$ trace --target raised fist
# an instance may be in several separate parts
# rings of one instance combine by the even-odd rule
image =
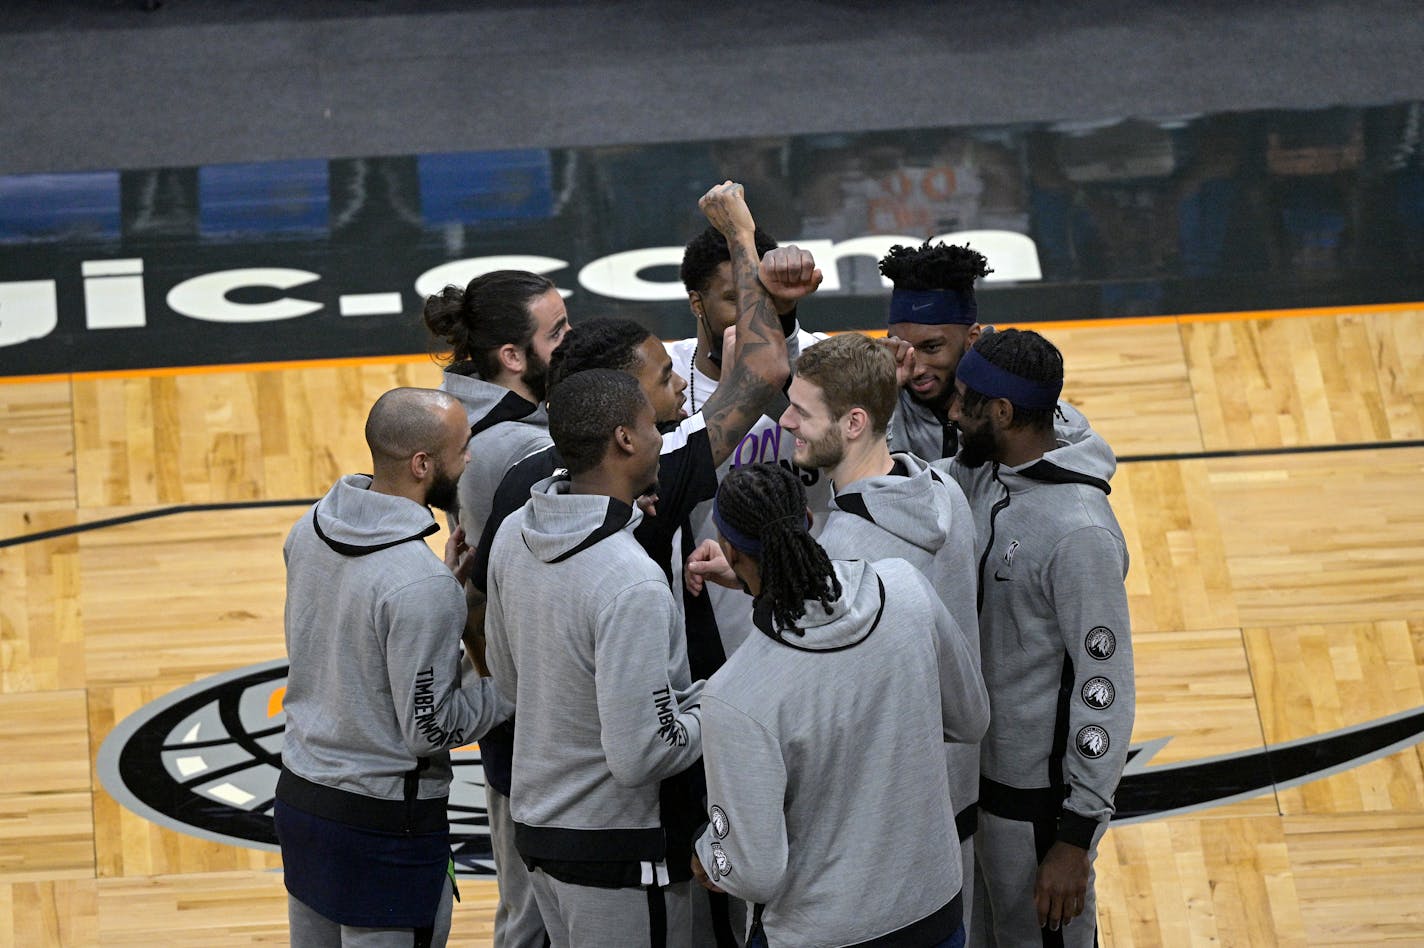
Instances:
[[[756,227],[746,202],[743,186],[729,180],[710,189],[699,201],[699,206],[710,222],[719,232],[729,239],[737,233],[752,233]]]
[[[779,300],[796,301],[815,292],[823,280],[822,271],[816,268],[811,253],[794,245],[787,245],[770,250],[760,261],[759,278],[769,294]]]

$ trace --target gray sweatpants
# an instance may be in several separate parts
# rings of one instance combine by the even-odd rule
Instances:
[[[644,888],[611,889],[571,884],[550,877],[538,867],[531,874],[534,893],[553,948],[607,948],[613,946],[636,948],[665,945],[669,948],[690,948],[689,882],[651,890],[658,904],[656,908],[650,901],[649,890]],[[654,920],[661,913],[665,918],[663,940],[655,939]]]
[[[967,944],[973,948],[1024,948],[1029,945],[1050,948],[1093,948],[1096,938],[1095,870],[1090,872],[1084,911],[1057,932],[1038,926],[1034,889],[1040,860],[1052,842],[1053,826],[1046,824],[1038,826],[1036,835],[1034,822],[1005,819],[980,809],[975,840],[976,865],[974,910]],[[1095,861],[1097,852],[1090,852],[1090,860]]]
[[[495,914],[493,948],[543,948],[546,940],[545,928],[535,899],[530,873],[514,845],[515,834],[509,799],[492,788],[486,788],[486,796],[490,831],[499,891],[499,900]]]
[[[450,935],[453,900],[452,886],[447,877],[433,928],[428,935],[409,928],[369,928],[341,925],[328,919],[289,894],[288,905],[290,944],[295,948],[428,948],[444,948]]]

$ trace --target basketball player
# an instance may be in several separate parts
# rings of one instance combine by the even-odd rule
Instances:
[[[276,827],[282,851],[293,945],[445,945],[450,925],[453,886],[446,804],[452,775],[449,750],[476,740],[511,710],[489,679],[460,671],[459,645],[467,608],[461,584],[471,559],[458,529],[447,544],[444,564],[423,541],[438,530],[428,506],[452,510],[470,436],[464,409],[455,398],[437,391],[403,388],[385,393],[372,408],[364,430],[375,474],[344,476],[292,529],[283,548],[288,570],[285,630],[290,669],[284,703],[287,722],[275,806]]]
[[[949,416],[960,430],[958,455],[947,467],[963,488],[974,513],[979,554],[979,614],[983,670],[994,713],[981,747],[980,823],[975,842],[978,874],[972,942],[990,945],[1094,945],[1096,926],[1092,862],[1111,815],[1134,720],[1135,690],[1125,577],[1129,561],[1123,536],[1106,498],[1116,459],[1103,440],[1085,425],[1072,426],[1059,410],[1064,366],[1058,349],[1037,333],[1005,330],[981,337],[959,362]]]
[[[441,386],[464,404],[472,433],[468,463],[458,482],[458,522],[473,543],[481,537],[497,485],[515,462],[551,444],[544,404],[550,355],[567,334],[569,324],[563,300],[551,280],[528,271],[501,270],[475,277],[464,289],[451,285],[426,300],[422,317],[430,332],[450,349],[452,361],[445,370]],[[507,722],[494,729],[481,744],[483,768],[505,778],[487,779],[486,792],[491,846],[499,881],[499,898],[494,921],[494,948],[543,948],[546,938],[525,866],[515,850],[507,794],[508,757],[513,725]],[[467,585],[470,607],[465,642],[472,659],[482,667],[484,598],[479,590]]]
[[[613,370],[588,370],[561,380],[549,402],[550,431],[568,472],[537,484],[528,504],[505,521],[495,538],[488,577],[488,660],[503,693],[514,696],[518,712],[510,796],[518,851],[529,866],[540,911],[554,946],[687,945],[687,882],[669,884],[666,841],[660,818],[660,780],[687,769],[701,756],[699,692],[689,677],[680,621],[664,574],[632,536],[643,515],[634,502],[656,484],[661,443],[652,407],[631,375]]]
[[[935,589],[976,661],[980,655],[976,599],[973,519],[962,491],[953,481],[910,453],[891,453],[886,442],[886,426],[894,411],[898,389],[894,358],[885,347],[861,335],[847,332],[816,344],[802,353],[789,392],[790,403],[779,422],[794,440],[796,465],[819,469],[835,490],[819,541],[832,559],[877,559],[899,557],[917,568]],[[966,927],[972,915],[973,834],[977,825],[978,745],[952,742],[944,747],[963,860]]]
[[[961,862],[943,753],[944,740],[974,742],[988,721],[988,701],[976,662],[961,632],[924,576],[902,559],[832,561],[809,533],[805,492],[797,477],[777,464],[758,464],[729,473],[718,491],[713,513],[724,557],[748,593],[757,629],[708,683],[701,698],[709,822],[696,844],[694,871],[702,882],[755,904],[749,945],[834,945],[959,946],[965,942],[961,914]]]
[[[955,369],[961,356],[984,331],[978,320],[974,281],[991,272],[983,255],[966,247],[926,243],[916,248],[894,246],[880,262],[880,272],[894,283],[887,321],[887,334],[913,346],[913,356],[888,439],[893,451],[907,452],[931,462],[954,456],[957,449],[956,431],[948,419],[948,405],[954,391]]]

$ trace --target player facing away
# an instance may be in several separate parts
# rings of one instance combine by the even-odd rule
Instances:
[[[426,299],[421,316],[427,328],[451,353],[439,387],[459,399],[465,408],[471,434],[468,462],[458,484],[458,521],[473,546],[482,535],[497,486],[514,463],[550,444],[545,403],[550,356],[568,332],[569,322],[561,294],[548,278],[528,271],[498,270],[475,277],[465,287],[449,286]],[[487,779],[486,795],[492,852],[499,880],[499,898],[494,921],[493,948],[543,948],[547,938],[524,864],[515,849],[505,780]],[[513,724],[506,721],[480,742],[486,774],[497,770],[507,774]],[[483,663],[484,594],[479,588],[466,584],[470,609],[465,646],[476,663]]]
[[[702,696],[702,728],[709,822],[696,844],[694,872],[703,884],[754,903],[749,946],[963,945],[961,862],[943,750],[944,740],[975,742],[988,724],[988,701],[976,661],[938,595],[918,571],[903,560],[830,560],[808,531],[806,496],[798,477],[777,464],[757,464],[730,473],[719,489],[713,512],[727,565],[751,597],[756,631],[708,682]]]
[[[972,943],[998,946],[1045,945],[1091,946],[1097,938],[1092,861],[1113,812],[1113,800],[1125,762],[1135,712],[1135,687],[1125,579],[1129,561],[1123,536],[1106,498],[1116,459],[1104,440],[1062,407],[1063,361],[1058,350],[1038,333],[1008,330],[982,336],[959,362],[950,416],[960,429],[959,453],[946,467],[963,488],[975,515],[979,565],[981,660],[994,714],[981,746],[980,823],[975,845],[978,871]]]
[[[452,510],[470,435],[460,402],[440,391],[404,388],[385,393],[371,409],[365,430],[375,475],[346,475],[293,526],[284,547],[287,575],[285,632],[290,668],[284,704],[287,720],[274,811],[284,865],[293,945],[444,946],[450,927],[452,887],[447,801],[452,774],[449,750],[477,740],[511,711],[491,681],[460,665],[459,645],[467,614],[461,583],[471,564],[458,528],[447,543],[445,563],[423,541],[439,529],[428,507]]]

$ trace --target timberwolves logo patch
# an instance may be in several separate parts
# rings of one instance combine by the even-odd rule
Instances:
[[[713,805],[710,809],[710,826],[716,838],[722,839],[727,836],[729,829],[729,825],[728,820],[723,810],[718,806]]]
[[[1089,631],[1085,639],[1085,648],[1089,655],[1095,659],[1102,661],[1109,659],[1115,653],[1116,645],[1114,633],[1108,627],[1098,626]]]
[[[127,717],[105,740],[97,755],[97,773],[105,789],[122,805],[150,821],[189,835],[226,844],[271,851],[278,850],[272,812],[285,720],[283,708],[288,663],[280,660],[216,675],[167,695]],[[473,747],[452,752],[453,778],[448,805],[453,855],[457,870],[465,876],[495,874],[488,825],[484,775],[479,752]]]
[[[1097,710],[1102,710],[1111,706],[1115,698],[1115,689],[1111,681],[1103,677],[1095,677],[1085,682],[1081,690],[1081,697],[1085,704]]]
[[[731,870],[730,862],[723,848],[719,845],[713,844],[711,848],[713,860],[712,870],[714,881],[730,874]]]
[[[1079,731],[1076,740],[1077,747],[1082,756],[1093,759],[1103,756],[1110,747],[1109,734],[1101,727],[1091,725],[1083,728]]]

